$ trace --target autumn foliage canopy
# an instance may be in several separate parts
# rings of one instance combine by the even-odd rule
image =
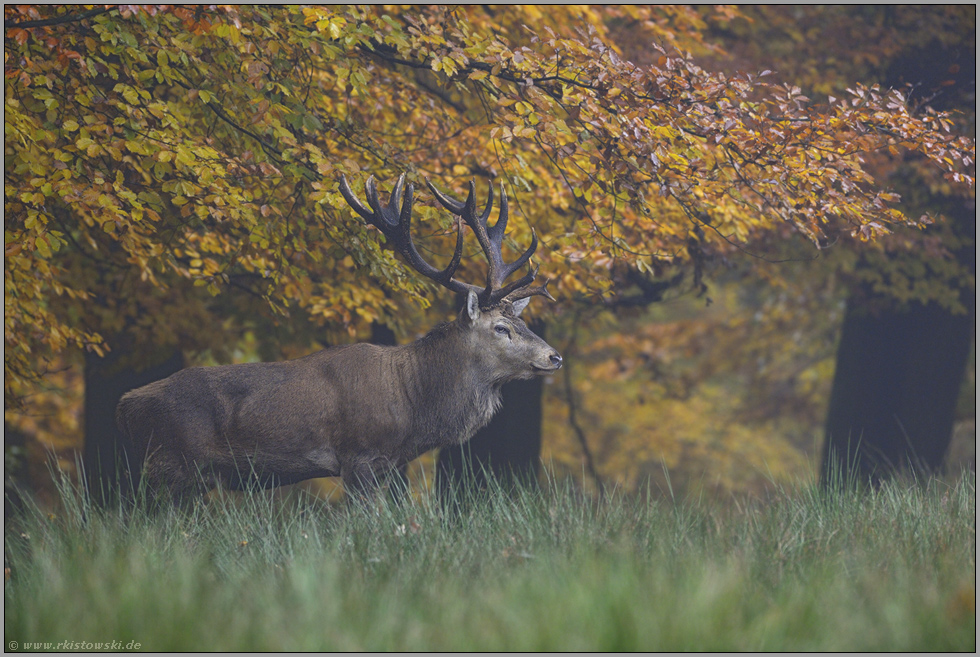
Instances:
[[[102,353],[138,342],[201,349],[226,347],[220,317],[301,317],[315,325],[359,333],[376,320],[395,325],[406,306],[427,306],[432,289],[385,248],[381,236],[350,211],[337,187],[343,174],[358,188],[373,173],[388,190],[401,172],[421,190],[426,177],[460,196],[471,179],[503,181],[511,201],[513,244],[528,244],[532,227],[541,240],[535,259],[562,308],[574,303],[610,305],[681,271],[696,290],[707,262],[728,258],[760,263],[784,258],[794,236],[803,236],[815,251],[843,243],[873,241],[900,226],[926,227],[935,217],[904,215],[897,196],[875,177],[882,160],[916,158],[949,184],[973,190],[975,142],[951,129],[956,117],[911,104],[907,90],[853,84],[842,95],[812,98],[765,70],[722,74],[695,63],[724,54],[703,39],[705,29],[737,20],[737,10],[726,8],[599,6],[588,7],[176,6],[6,6],[5,11],[5,407],[21,404],[65,351],[81,348]],[[423,194],[415,203],[419,224],[430,233],[424,243],[435,263],[451,254],[452,219]],[[627,56],[615,37],[628,28],[631,41],[647,44],[642,57]]]

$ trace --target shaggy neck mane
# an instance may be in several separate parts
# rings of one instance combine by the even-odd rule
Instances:
[[[427,448],[464,442],[489,421],[500,405],[500,384],[491,380],[488,372],[482,371],[465,334],[468,329],[457,322],[448,322],[437,326],[424,336],[404,347],[414,362],[407,370],[414,373],[409,380],[404,381],[406,391],[416,404],[418,437],[424,437]]]

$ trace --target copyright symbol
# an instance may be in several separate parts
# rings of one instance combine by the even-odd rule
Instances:
[[[9,650],[14,651],[18,650],[18,642],[16,641],[9,641],[8,646]]]

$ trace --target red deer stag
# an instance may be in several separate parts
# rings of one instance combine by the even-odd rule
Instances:
[[[531,286],[537,270],[528,263],[538,244],[533,232],[531,246],[513,263],[504,263],[501,252],[507,220],[507,198],[501,184],[499,218],[491,228],[487,224],[493,203],[493,186],[483,213],[477,214],[474,182],[464,203],[445,195],[426,181],[438,201],[458,217],[456,249],[447,268],[438,271],[421,257],[412,240],[410,227],[414,188],[404,184],[404,173],[398,180],[389,203],[382,206],[373,177],[366,182],[367,208],[358,200],[343,177],[340,188],[351,208],[380,230],[415,270],[465,298],[465,304],[455,321],[438,326],[417,341],[401,346],[352,345],[332,347],[291,361],[188,368],[124,395],[117,408],[117,424],[123,436],[131,441],[143,467],[143,477],[150,493],[166,491],[175,499],[205,492],[219,482],[234,490],[252,484],[270,487],[318,477],[341,476],[347,489],[368,496],[383,482],[387,473],[431,449],[465,442],[490,420],[500,404],[500,386],[507,381],[555,372],[563,362],[558,352],[529,330],[519,316],[533,295],[553,299],[544,286]],[[463,230],[459,217],[473,230],[489,264],[485,288],[467,284],[453,278],[462,256]],[[527,264],[528,272],[508,285],[504,280]]]

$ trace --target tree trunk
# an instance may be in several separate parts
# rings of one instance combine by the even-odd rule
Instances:
[[[906,311],[867,312],[852,298],[845,317],[827,419],[822,468],[823,484],[840,483],[840,478],[875,484],[899,471],[910,471],[918,475],[926,475],[940,471],[951,439],[957,398],[964,374],[974,330],[973,313],[955,315],[935,305],[917,305]]]
[[[121,396],[131,390],[171,375],[184,367],[184,359],[181,351],[173,351],[164,360],[144,369],[138,369],[125,363],[131,362],[131,356],[117,351],[105,357],[86,351],[84,367],[84,447],[83,458],[87,488],[93,500],[100,505],[113,499],[122,486],[136,486],[140,464],[130,462],[132,446],[125,443],[116,426],[115,410]]]
[[[518,380],[505,384],[502,389],[502,406],[493,419],[465,444],[440,450],[437,463],[436,486],[439,495],[445,499],[455,491],[485,488],[490,477],[508,488],[518,485],[536,485],[540,467],[542,417],[543,377],[527,380]],[[529,328],[544,339],[544,326],[537,324]]]

